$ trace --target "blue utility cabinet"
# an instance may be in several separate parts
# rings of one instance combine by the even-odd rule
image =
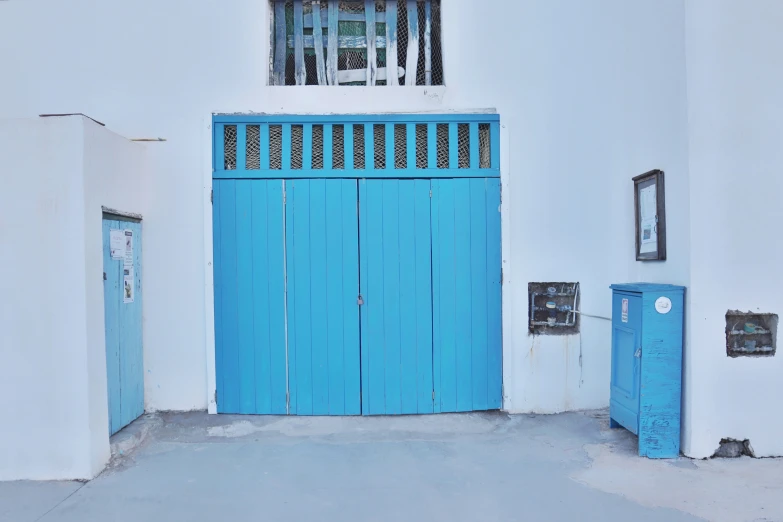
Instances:
[[[679,457],[684,303],[684,287],[664,284],[634,283],[612,285],[612,358],[610,404],[610,425],[614,428],[622,426],[639,436],[639,455],[651,458],[674,458]]]

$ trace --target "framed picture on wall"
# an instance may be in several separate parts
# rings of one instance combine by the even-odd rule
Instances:
[[[666,260],[666,231],[664,185],[664,172],[660,170],[653,170],[633,178],[634,186],[636,245],[636,261],[647,261]]]

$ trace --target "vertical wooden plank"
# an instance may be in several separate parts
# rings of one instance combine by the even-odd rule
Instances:
[[[437,182],[439,186],[438,196],[439,244],[436,251],[433,245],[433,257],[439,256],[439,294],[436,298],[439,311],[439,346],[441,370],[439,395],[436,387],[436,393],[441,399],[441,412],[457,412],[458,387],[457,369],[457,332],[459,328],[456,323],[457,299],[456,289],[455,228],[455,179],[442,179]]]
[[[394,129],[395,125],[388,122],[385,126],[385,166],[386,170],[393,170],[395,167],[395,134]]]
[[[428,164],[427,168],[432,169],[437,169],[437,124],[433,123],[429,123],[427,126],[427,143]]]
[[[296,409],[291,412],[300,415],[313,415],[313,360],[312,351],[313,337],[311,328],[312,320],[311,295],[310,291],[312,279],[311,275],[310,228],[311,223],[310,214],[310,180],[290,180],[291,190],[288,194],[289,199],[287,203],[293,210],[293,248],[286,253],[294,268],[288,272],[289,281],[295,280],[294,317],[293,323],[289,312],[289,355],[292,350],[291,331],[295,332],[294,346],[296,369],[296,378],[295,385],[297,390]]]
[[[459,150],[458,127],[458,123],[449,123],[448,130],[449,128],[449,169],[457,169],[459,166]]]
[[[295,77],[297,85],[306,85],[306,69],[304,59],[303,15],[303,5],[302,0],[293,0],[294,41]]]
[[[407,0],[408,30],[408,41],[406,67],[405,77],[407,86],[415,86],[417,78],[417,66],[419,55],[419,35],[418,12],[416,0]]]
[[[344,150],[345,158],[344,163],[346,172],[346,176],[351,176],[354,169],[354,124],[350,123],[346,123],[344,126]]]
[[[323,124],[323,146],[324,170],[331,170],[333,166],[333,124]]]
[[[486,281],[487,297],[487,341],[488,363],[487,369],[488,409],[499,409],[502,405],[502,361],[501,278],[501,225],[500,202],[500,178],[489,178],[485,180],[487,202],[486,206],[487,216],[487,245],[486,249],[487,259]]]
[[[500,127],[499,123],[492,123],[490,126],[490,147],[491,169],[500,169]]]
[[[224,180],[220,195],[221,233],[222,283],[222,305],[223,345],[222,355],[223,359],[222,386],[224,413],[239,413],[239,367],[238,355],[237,263],[236,226],[236,180]]]
[[[260,148],[260,169],[265,170],[269,170],[270,162],[270,133],[268,124],[260,124],[259,132],[260,136],[259,140]]]
[[[214,145],[213,149],[214,153],[214,159],[213,170],[223,170],[225,167],[225,157],[224,140],[225,124],[214,124]]]
[[[308,170],[312,168],[313,136],[313,125],[309,123],[303,124],[303,146],[302,159],[303,157],[302,168]]]
[[[322,26],[321,17],[320,0],[313,0],[312,4],[313,22],[314,50],[316,57],[316,64],[318,85],[327,85],[324,56]]]
[[[269,357],[271,396],[271,414],[286,414],[287,375],[286,346],[286,314],[285,310],[286,296],[284,237],[285,225],[285,210],[283,204],[283,182],[279,180],[270,180],[265,182],[266,188],[266,249],[263,242],[254,243],[254,249],[265,249],[258,253],[266,257],[266,264],[270,275],[267,282],[269,301],[267,319],[269,327],[269,337],[268,344],[270,352]],[[263,312],[259,319],[264,320]]]
[[[221,237],[222,225],[220,217],[221,188],[225,182],[224,180],[213,180],[213,254],[214,305],[215,341],[215,366],[216,378],[217,410],[219,414],[224,411],[223,401],[225,396],[222,389],[223,379],[223,360],[222,355],[224,348],[222,318],[222,289],[224,285],[223,281]]]
[[[362,227],[366,229],[366,247],[360,247],[360,254],[367,257],[365,265],[366,271],[362,273],[363,279],[366,273],[367,289],[367,298],[363,307],[367,312],[367,322],[362,324],[363,353],[368,359],[367,381],[363,379],[363,384],[369,387],[369,414],[382,414],[387,411],[385,382],[386,378],[385,369],[387,362],[386,343],[379,345],[377,340],[386,338],[386,325],[384,320],[386,309],[385,283],[384,279],[385,271],[382,242],[383,238],[383,210],[384,188],[383,183],[367,183],[366,200],[360,202],[367,218]]]
[[[421,180],[388,180],[387,183],[397,185],[399,194],[397,203],[398,211],[398,226],[397,248],[389,248],[389,243],[384,241],[385,248],[391,250],[390,254],[397,256],[396,270],[398,279],[396,294],[398,294],[399,322],[400,376],[401,414],[414,414],[419,412],[418,404],[417,339],[417,322],[418,304],[415,300],[417,293],[416,285],[419,267],[416,262],[416,234],[417,228],[416,217],[416,184]],[[429,227],[429,222],[424,225]]]
[[[441,268],[440,255],[441,245],[440,222],[440,186],[442,179],[431,179],[430,213],[431,219],[431,248],[432,280],[432,310],[433,324],[432,328],[433,350],[432,360],[433,364],[433,385],[434,389],[433,410],[435,414],[442,411],[443,386],[442,381],[442,361],[441,346],[442,340],[441,329]],[[434,165],[432,153],[433,147],[429,147],[430,165]],[[427,135],[432,136],[434,125],[429,125]]]
[[[272,80],[273,85],[285,85],[286,46],[286,31],[285,8],[285,2],[282,0],[275,0],[275,42],[273,72]]]
[[[434,390],[433,377],[433,358],[432,265],[431,250],[432,240],[431,233],[430,194],[431,184],[430,180],[415,180],[414,192],[415,260],[415,285],[416,331],[417,397],[418,413],[433,413],[433,402],[432,394]]]
[[[385,368],[386,414],[400,414],[401,410],[400,304],[399,298],[400,272],[400,254],[398,248],[382,248],[382,270],[384,305],[384,314],[383,321],[385,349]],[[382,206],[382,244],[387,245],[399,245],[399,180],[372,180],[383,185]],[[390,127],[393,136],[393,125],[387,125],[387,151],[389,131]],[[394,160],[387,157],[387,167]]]
[[[282,170],[291,170],[291,157],[292,135],[291,124],[282,124],[282,155],[281,159],[282,163]]]
[[[328,376],[328,396],[327,412],[331,415],[345,415],[345,394],[346,376],[344,370],[345,324],[347,315],[356,309],[349,306],[348,296],[343,293],[346,264],[355,265],[355,260],[343,260],[343,234],[350,234],[350,230],[343,230],[342,208],[344,203],[343,199],[342,180],[331,179],[325,181],[323,221],[325,225],[324,237],[323,270],[315,271],[324,274],[325,300],[323,311],[325,317],[326,359],[328,367],[325,372]],[[318,259],[318,253],[314,244],[313,253],[314,259]],[[311,212],[316,211],[316,205]]]
[[[369,296],[370,284],[369,257],[365,245],[369,244],[368,228],[369,224],[368,201],[367,179],[358,179],[358,191],[359,235],[360,271],[359,286],[360,294],[364,300],[364,304],[359,307],[361,328],[360,333],[361,375],[361,414],[370,415],[370,387],[372,382],[370,376],[370,352],[369,348],[370,330]]]
[[[374,153],[375,146],[374,141],[373,123],[366,123],[362,126],[364,127],[365,141],[365,170],[375,170]]]
[[[343,282],[342,293],[345,300],[343,306],[344,314],[343,347],[344,389],[344,415],[357,415],[361,413],[361,384],[360,363],[361,359],[359,334],[360,330],[359,315],[359,306],[353,295],[360,293],[359,284],[359,230],[358,213],[354,206],[358,204],[357,181],[353,179],[340,180],[342,202],[340,206],[342,237]]]
[[[329,85],[338,86],[338,0],[328,0],[328,30],[327,53],[327,80]]]
[[[397,72],[398,66],[398,23],[397,2],[394,0],[386,2],[385,22],[386,20],[386,56],[387,86],[399,86],[399,81]]]
[[[107,387],[109,415],[109,434],[113,434],[121,428],[120,359],[120,332],[119,323],[120,307],[122,303],[121,286],[121,270],[123,262],[112,259],[110,252],[110,231],[120,229],[118,222],[114,220],[104,219],[102,223],[103,233],[103,266],[106,277],[104,281],[104,310]]]
[[[487,320],[488,316],[487,299],[487,250],[492,247],[487,245],[487,203],[485,183],[485,179],[469,179],[470,215],[470,299],[471,309],[472,393],[472,410],[488,410],[488,352],[487,348],[488,330]]]
[[[406,149],[407,154],[406,163],[406,167],[409,169],[416,169],[416,124],[407,124],[406,129],[407,146]],[[426,228],[430,228],[428,224]]]
[[[471,320],[472,311],[471,298],[471,239],[470,234],[471,226],[470,190],[469,179],[456,179],[452,181],[454,188],[454,221],[455,235],[454,250],[455,272],[454,276],[455,292],[455,340],[457,380],[457,411],[472,411],[472,343]]]
[[[367,77],[366,84],[373,87],[376,83],[377,69],[376,36],[376,27],[375,0],[365,0],[364,4],[365,8],[367,48],[366,50],[367,62]]]
[[[246,130],[247,126],[244,124],[237,124],[236,162],[236,168],[238,171],[242,171],[246,170]]]
[[[251,251],[251,264],[250,268],[252,275],[250,290],[252,294],[252,320],[253,360],[255,407],[253,413],[259,414],[272,413],[272,369],[271,364],[272,352],[280,348],[271,344],[271,330],[278,326],[271,322],[270,309],[275,303],[270,303],[270,284],[279,275],[272,270],[269,262],[270,246],[273,253],[281,249],[282,245],[275,248],[269,243],[269,229],[270,221],[267,190],[267,186],[275,181],[259,180],[251,180],[250,185],[250,225],[251,237],[248,245]],[[242,397],[243,404],[247,398]]]
[[[469,153],[470,169],[479,169],[479,124],[475,122],[469,124]]]
[[[425,22],[424,37],[425,53],[424,51],[425,59],[425,85],[432,85],[432,54],[431,31],[432,22],[431,7],[431,0],[425,0]]]
[[[312,395],[312,415],[329,415],[329,367],[328,358],[329,350],[327,333],[332,319],[327,300],[327,285],[326,240],[327,230],[336,223],[327,222],[326,207],[326,179],[311,179],[309,183],[310,200],[309,217],[310,221],[309,230],[310,310]]]
[[[297,227],[297,217],[294,211],[295,207],[296,185],[297,180],[283,180],[285,221],[285,254],[286,284],[285,291],[286,313],[286,343],[288,396],[287,413],[295,415],[298,410],[298,379],[297,370],[298,366],[297,353],[297,333],[296,329],[297,319],[296,315],[297,305],[297,281],[295,275],[295,231]]]
[[[133,241],[133,270],[134,300],[130,303],[121,302],[119,310],[119,348],[120,418],[119,428],[125,427],[143,412],[143,375],[141,371],[142,362],[141,315],[141,297],[138,293],[140,289],[139,281],[141,266],[141,257],[140,253],[141,245],[140,224],[123,221],[116,221],[118,228],[122,230],[128,230],[132,233]],[[124,286],[124,268],[122,265],[120,283],[121,293]]]
[[[237,346],[239,399],[238,412],[245,414],[255,413],[255,375],[254,322],[253,317],[254,311],[253,288],[252,284],[254,265],[252,255],[252,185],[255,180],[236,180],[236,212],[237,300],[238,304],[237,313],[237,332],[238,342]]]

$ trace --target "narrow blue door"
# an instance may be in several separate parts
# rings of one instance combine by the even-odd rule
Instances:
[[[353,179],[297,179],[286,181],[286,256],[287,276],[288,370],[291,415],[357,415],[361,412],[359,333],[359,265],[357,199],[357,181]]]
[[[142,327],[142,306],[141,223],[115,219],[110,216],[103,218],[104,284],[105,333],[109,422],[109,433],[114,434],[140,416],[144,410]]]
[[[502,398],[501,278],[500,182],[498,178],[472,179],[432,179],[432,276],[435,406],[435,412],[449,412],[500,409]]]
[[[610,417],[634,433],[638,434],[639,394],[640,386],[642,298],[638,295],[615,292],[613,296],[612,311],[613,335],[612,360]]]
[[[431,261],[430,208],[430,181],[423,179],[412,180],[373,179],[360,181],[360,231],[362,316],[362,413],[367,414],[412,414],[433,412]]]
[[[213,180],[213,217],[215,329],[217,393],[217,408],[220,413],[286,414],[285,286],[283,184],[282,180]]]

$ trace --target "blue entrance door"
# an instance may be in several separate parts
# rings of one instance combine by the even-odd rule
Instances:
[[[122,220],[109,216],[103,217],[104,284],[105,334],[109,420],[109,433],[114,434],[140,416],[144,410],[142,328],[142,275],[142,252],[141,223]]]
[[[639,400],[641,364],[641,319],[642,315],[641,306],[642,301],[641,296],[616,292],[613,294],[612,313],[612,324],[613,328],[612,343],[611,399],[610,410],[611,417],[634,433],[638,435]]]
[[[434,396],[432,360],[432,301],[430,211],[430,180],[371,179],[359,181],[360,222],[362,350],[362,413],[367,414],[403,414],[432,413]]]

